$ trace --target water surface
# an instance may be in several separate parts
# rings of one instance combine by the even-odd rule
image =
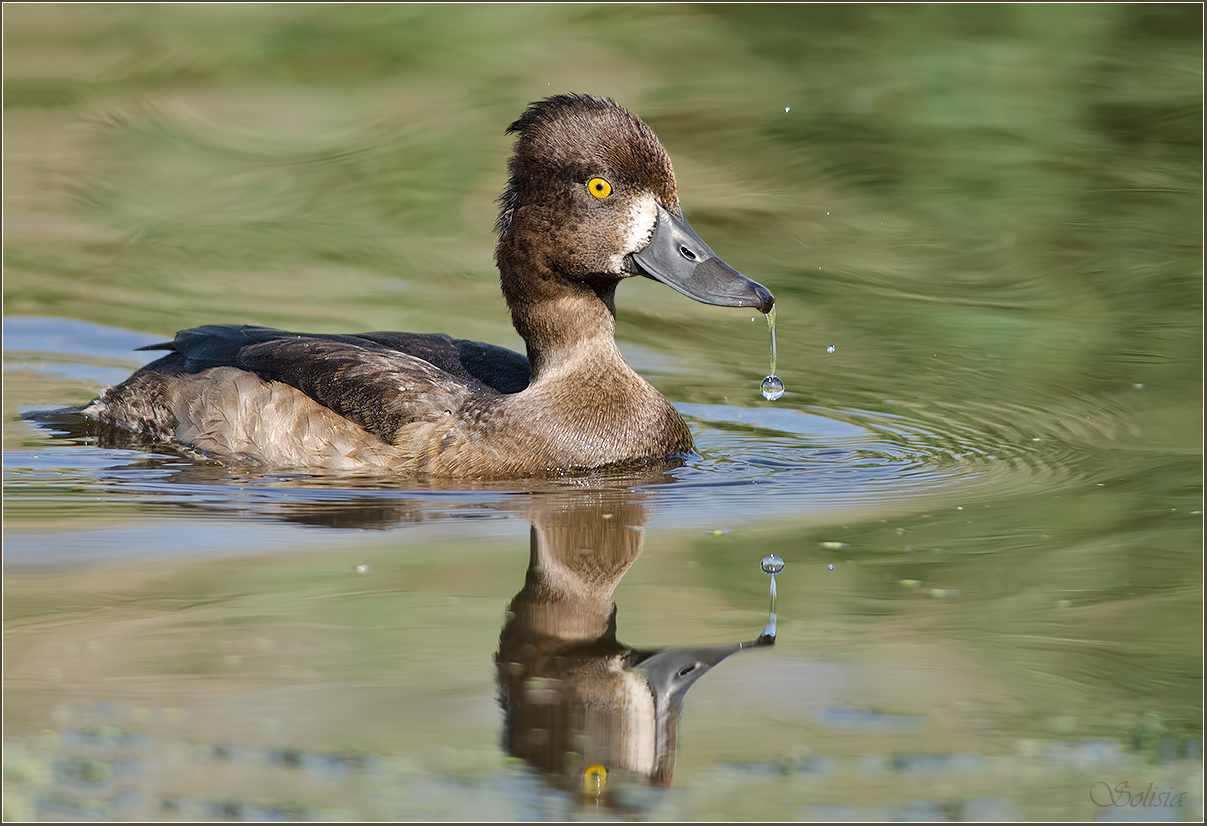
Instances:
[[[5,816],[15,819],[556,819],[610,814],[646,819],[1198,819],[1202,817],[1202,20],[1199,6],[1111,6],[18,7],[5,13],[4,547],[5,551]],[[529,101],[562,90],[611,95],[647,120],[669,149],[692,226],[729,262],[776,293],[780,400],[762,400],[768,341],[762,317],[700,305],[642,278],[618,290],[620,350],[688,419],[699,454],[680,466],[541,481],[473,483],[289,472],[189,461],[145,445],[112,443],[69,415],[37,423],[22,415],[84,403],[143,363],[135,349],[201,323],[247,323],[318,332],[431,330],[521,348],[499,296],[490,233],[510,142],[502,131]],[[644,699],[684,656],[700,662],[681,706]],[[767,623],[767,581],[758,561],[779,555],[776,644],[749,648]],[[1150,785],[1167,801],[1119,802]]]

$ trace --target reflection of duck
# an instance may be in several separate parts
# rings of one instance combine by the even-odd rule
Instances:
[[[617,641],[614,589],[642,550],[645,509],[623,498],[631,492],[622,491],[547,498],[534,509],[530,563],[524,586],[511,603],[496,658],[501,700],[506,715],[504,747],[537,768],[551,783],[564,788],[608,793],[607,778],[618,774],[663,788],[670,784],[677,752],[677,728],[683,696],[691,685],[721,660],[746,647],[772,644],[775,637],[764,635],[754,642],[711,647],[638,650]]]
[[[178,333],[173,342],[148,348],[173,351],[102,394],[87,410],[97,418],[203,454],[280,466],[386,470],[463,477],[534,475],[686,453],[693,446],[688,429],[671,405],[625,363],[614,343],[615,287],[626,277],[646,274],[704,303],[772,309],[773,295],[723,263],[696,235],[682,215],[670,160],[649,126],[614,102],[589,96],[560,95],[532,104],[508,131],[518,134],[498,225],[497,265],[515,327],[527,344],[527,358],[499,347],[431,334],[308,335],[250,326],[206,326]]]

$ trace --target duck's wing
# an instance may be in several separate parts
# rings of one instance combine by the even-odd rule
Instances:
[[[265,379],[287,383],[392,445],[404,426],[418,421],[438,419],[460,409],[472,396],[497,395],[495,391],[475,381],[460,379],[420,358],[367,342],[355,343],[317,339],[283,339],[251,345],[240,350],[236,366],[255,373]]]
[[[424,334],[389,332],[371,332],[348,337],[376,342],[386,347],[418,357],[457,377],[479,382],[503,394],[517,393],[528,387],[531,377],[531,366],[526,356],[505,348],[476,341],[456,339],[444,334]]]
[[[392,445],[403,426],[419,421],[434,421],[463,406],[470,398],[497,395],[497,391],[475,380],[458,377],[421,358],[359,336],[311,336],[255,327],[209,326],[179,332],[170,346],[160,345],[145,349],[170,349],[177,355],[163,361],[183,361],[183,373],[229,365],[255,374],[263,379],[291,385],[321,404]],[[154,364],[146,369],[159,373]]]
[[[456,339],[443,334],[422,334],[398,332],[374,332],[349,335],[292,333],[272,328],[244,325],[208,325],[179,332],[173,341],[138,348],[144,350],[171,350],[185,357],[184,369],[191,373],[214,366],[234,365],[239,351],[246,347],[271,341],[310,339],[381,348],[414,356],[457,378],[480,383],[502,394],[518,393],[530,383],[531,367],[525,356],[505,348],[474,341]]]

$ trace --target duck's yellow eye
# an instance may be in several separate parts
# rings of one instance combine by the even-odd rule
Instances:
[[[603,199],[609,196],[612,190],[610,183],[602,178],[596,177],[589,180],[587,184],[589,190],[592,195],[598,199]]]

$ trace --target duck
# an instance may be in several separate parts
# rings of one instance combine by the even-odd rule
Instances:
[[[208,325],[177,332],[173,340],[139,349],[168,352],[101,394],[82,412],[105,425],[120,428],[193,457],[278,468],[304,468],[456,478],[506,478],[556,475],[692,455],[691,431],[671,403],[626,363],[615,343],[616,289],[627,278],[644,275],[704,304],[772,310],[773,293],[727,264],[701,240],[684,216],[669,155],[647,123],[611,99],[584,94],[559,94],[531,103],[505,132],[515,138],[498,219],[495,255],[503,296],[527,353],[434,333],[305,334],[251,325]]]

